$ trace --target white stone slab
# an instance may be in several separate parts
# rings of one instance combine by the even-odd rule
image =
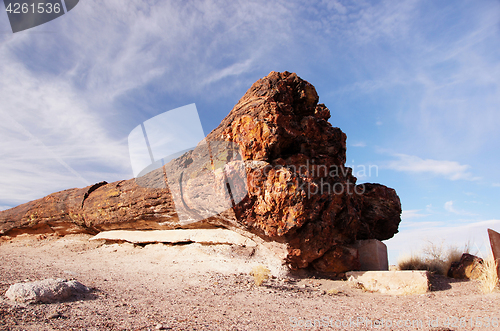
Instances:
[[[92,240],[121,240],[133,243],[174,243],[193,242],[207,244],[232,244],[250,247],[255,247],[256,243],[250,239],[230,230],[224,229],[179,229],[175,230],[149,230],[145,231],[133,230],[120,230],[104,231],[89,239]]]
[[[422,294],[428,292],[429,288],[428,275],[427,271],[357,271],[345,273],[349,281],[369,291],[379,292],[385,294],[403,295],[408,294]]]

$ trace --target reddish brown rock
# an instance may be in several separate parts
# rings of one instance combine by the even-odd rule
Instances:
[[[394,189],[378,184],[367,183],[362,185],[363,187],[358,190],[363,193],[360,196],[361,213],[360,226],[357,237],[358,240],[372,239],[385,240],[391,238],[398,232],[398,228],[400,221],[400,217],[402,210],[399,198]]]
[[[464,253],[461,258],[459,262],[453,262],[448,272],[448,277],[459,279],[478,279],[482,272],[483,259],[473,255],[466,253]]]
[[[23,204],[11,209],[0,212],[0,234],[14,235],[25,232],[34,233],[56,232],[62,234],[84,232],[88,231],[85,226],[84,216],[82,207],[87,197],[94,191],[101,186],[106,184],[106,182],[102,182],[82,189],[75,188],[53,193],[43,198]]]
[[[346,135],[327,121],[330,117],[330,111],[322,104],[318,104],[318,96],[313,86],[292,73],[272,73],[254,84],[217,128],[207,136],[207,140],[224,140],[236,142],[240,146],[243,157],[247,162],[247,181],[249,185],[249,195],[234,208],[237,224],[265,238],[288,243],[289,250],[288,261],[290,268],[306,268],[309,263],[319,258],[336,244],[351,244],[357,239],[388,239],[396,233],[400,220],[401,207],[399,199],[393,190],[377,184],[356,185],[356,179],[352,174],[352,169],[345,167],[346,149]]]
[[[497,264],[497,274],[500,279],[500,233],[497,232],[491,229],[487,229],[488,234],[493,255],[494,258]]]
[[[359,251],[355,247],[339,245],[335,245],[330,249],[321,257],[313,262],[313,267],[318,271],[329,274],[337,274],[360,269]]]
[[[20,233],[55,233],[61,235],[72,233],[97,233],[104,230],[119,229],[171,229],[176,227],[177,217],[168,190],[140,187],[135,183],[135,179],[110,183],[103,182],[81,189],[71,189],[54,193],[43,198],[29,202],[8,210],[0,212],[0,234],[14,236]]]
[[[61,224],[76,224],[78,231],[96,232],[109,229],[164,229],[184,227],[196,228],[222,226],[257,235],[267,241],[285,243],[288,248],[287,263],[291,269],[304,268],[312,263],[318,269],[339,273],[345,268],[336,267],[332,259],[342,253],[338,247],[348,246],[358,239],[388,239],[396,233],[400,222],[401,204],[394,190],[378,184],[357,184],[351,168],[345,167],[346,151],[346,135],[328,122],[331,113],[326,106],[318,103],[318,96],[314,87],[293,73],[272,72],[267,76],[254,83],[218,127],[205,138],[209,144],[223,141],[237,144],[245,167],[227,167],[225,177],[244,172],[248,194],[233,207],[215,216],[204,215],[201,210],[208,210],[219,202],[203,193],[199,188],[206,184],[207,173],[192,160],[195,152],[189,152],[140,180],[142,188],[134,179],[55,193],[49,196],[0,213],[0,230],[4,235],[48,225],[53,232]],[[209,217],[195,223],[184,223],[174,210],[174,202],[165,177],[167,173],[171,176],[192,175],[191,188],[183,188],[182,199],[175,202],[176,206],[198,217]],[[171,188],[175,195],[179,188],[174,183]],[[218,180],[213,175],[210,180]]]

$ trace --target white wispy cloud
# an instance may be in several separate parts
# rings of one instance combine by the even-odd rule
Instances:
[[[444,208],[447,212],[452,213],[457,215],[468,216],[477,216],[476,214],[468,212],[468,211],[460,209],[457,209],[454,204],[454,201],[451,200],[446,202],[445,201]]]
[[[49,32],[42,34],[28,30],[14,35],[0,35],[0,99],[2,103],[0,107],[0,152],[2,159],[0,166],[0,201],[5,205],[16,205],[62,189],[84,186],[100,180],[116,180],[132,177],[127,145],[127,136],[130,130],[141,122],[165,110],[155,109],[144,115],[147,104],[141,110],[120,101],[136,91],[146,89],[153,83],[156,95],[175,93],[191,94],[203,91],[205,86],[255,69],[255,63],[272,52],[276,41],[286,41],[290,34],[285,17],[290,14],[281,2],[237,3],[218,4],[207,1],[182,2],[106,1],[89,0],[81,3],[73,11],[36,29]],[[238,84],[227,82],[227,89],[216,90],[221,94],[227,93]],[[215,98],[217,94],[212,92],[207,97]]]
[[[4,101],[0,109],[0,151],[2,158],[0,165],[0,200],[14,204],[37,198],[57,190],[78,186],[82,187],[99,180],[110,179],[110,175],[103,171],[96,176],[89,173],[96,165],[116,174],[111,179],[126,175],[129,169],[128,152],[125,144],[113,138],[103,129],[100,117],[87,107],[86,102],[77,95],[76,91],[60,80],[45,80],[34,75],[12,60],[10,65],[0,65],[0,99]],[[9,60],[10,56],[3,56],[4,60]]]
[[[388,161],[388,168],[399,171],[413,173],[430,173],[436,175],[445,177],[451,180],[457,180],[461,179],[468,180],[476,180],[477,178],[467,171],[470,169],[470,165],[463,165],[457,162],[444,160],[423,159],[416,156],[403,154],[395,154],[396,160]]]
[[[254,59],[248,59],[240,63],[236,63],[229,66],[215,73],[202,82],[205,84],[209,84],[220,80],[227,77],[238,75],[249,70],[254,63]]]
[[[468,155],[474,156],[479,149],[494,149],[499,138],[500,114],[497,106],[500,102],[500,60],[494,51],[500,47],[500,3],[496,1],[482,1],[473,6],[469,3],[463,3],[459,6],[444,5],[431,8],[424,1],[401,1],[396,5],[391,1],[381,1],[374,3],[355,1],[348,4],[343,3],[345,8],[344,12],[329,11],[324,15],[317,9],[316,15],[321,18],[320,28],[330,33],[338,45],[346,45],[350,59],[341,58],[342,68],[334,68],[341,73],[344,65],[356,61],[356,69],[351,68],[350,75],[329,94],[335,98],[350,96],[356,100],[361,95],[372,97],[388,96],[388,103],[396,100],[380,112],[380,121],[385,124],[396,119],[398,127],[393,129],[399,141],[390,140],[392,144],[399,144],[420,153],[426,152],[430,155],[454,159]],[[393,91],[405,91],[402,103],[396,102],[402,97]],[[460,15],[460,11],[466,11],[467,15]],[[327,41],[319,37],[318,43]],[[340,56],[331,51],[330,56]],[[387,105],[380,103],[382,109]]]
[[[465,20],[460,24],[462,32],[455,35],[448,31],[450,38],[444,39],[437,34],[435,40],[429,37],[420,45],[422,50],[420,58],[413,62],[415,70],[411,79],[422,92],[416,106],[408,108],[401,118],[408,130],[418,137],[419,144],[428,150],[442,155],[443,152],[450,156],[472,154],[484,146],[493,146],[499,137],[497,128],[500,124],[500,116],[496,105],[500,103],[500,58],[491,56],[492,50],[499,47],[500,30],[497,28],[500,21],[500,7],[498,2],[485,2],[480,6],[475,7],[464,25]]]
[[[403,210],[402,213],[401,217],[403,220],[407,220],[412,219],[424,217],[428,216],[430,214],[422,214],[420,209],[416,209],[412,210]]]
[[[317,0],[319,1],[301,2],[293,2],[290,4],[294,7],[296,12],[305,13],[304,24],[310,24],[310,28],[315,32],[320,31],[324,34],[346,40],[358,44],[374,43],[380,39],[387,38],[398,38],[406,36],[411,26],[411,20],[415,9],[419,2],[415,0],[407,0],[396,2],[386,0],[375,3],[369,3],[365,1],[335,1]]]
[[[459,212],[455,210],[455,208],[453,206],[453,201],[447,201],[446,203],[445,201],[444,208],[445,210],[452,213],[459,214]]]
[[[355,147],[366,147],[366,143],[362,141],[357,141],[359,142],[354,142],[350,144],[350,146]]]

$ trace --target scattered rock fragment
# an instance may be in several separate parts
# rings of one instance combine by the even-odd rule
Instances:
[[[466,253],[464,253],[461,258],[459,262],[452,263],[448,272],[448,277],[459,279],[478,279],[482,272],[483,259],[473,255]]]
[[[11,300],[23,303],[50,303],[63,301],[75,295],[89,292],[90,289],[77,281],[73,280],[69,281],[61,278],[56,279],[47,279],[39,281],[23,283],[18,283],[11,285],[5,295]]]

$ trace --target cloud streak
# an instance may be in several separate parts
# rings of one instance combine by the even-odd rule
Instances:
[[[422,210],[416,209],[414,210],[403,210],[402,213],[401,217],[403,220],[407,220],[429,216],[429,214],[423,214],[419,212]]]
[[[446,201],[444,205],[444,209],[448,212],[453,214],[465,216],[478,216],[475,214],[471,213],[464,210],[456,209],[454,205],[454,201]]]
[[[455,208],[453,206],[453,201],[447,201],[444,205],[444,209],[449,212],[456,214],[459,214],[459,212],[455,210]]]
[[[260,58],[273,51],[273,44],[277,39],[286,40],[289,33],[284,19],[276,20],[275,15],[286,17],[289,13],[281,3],[229,3],[223,6],[209,1],[196,1],[188,3],[159,2],[155,4],[142,1],[89,1],[84,2],[65,16],[37,28],[41,31],[53,31],[45,34],[25,32],[14,35],[2,35],[0,41],[0,99],[3,103],[0,107],[0,152],[2,156],[0,167],[0,205],[11,206],[38,198],[55,191],[103,180],[116,180],[132,177],[127,145],[127,137],[131,129],[143,121],[168,109],[148,107],[147,100],[140,104],[141,93],[149,93],[153,84],[155,95],[161,99],[170,94],[192,95],[205,91],[205,87],[231,77],[240,76],[253,69]],[[219,89],[208,96],[213,98],[234,88],[237,84],[227,81],[228,90]],[[273,31],[262,36],[261,30]]]
[[[101,121],[98,115],[87,108],[86,102],[79,97],[73,89],[59,80],[46,80],[39,78],[18,64],[13,59],[0,67],[0,99],[4,101],[0,109],[0,150],[3,155],[0,167],[0,200],[4,203],[16,204],[39,197],[59,189],[88,185],[102,177],[110,177],[103,168],[108,167],[108,172],[113,167],[115,174],[124,175],[129,169],[127,153],[122,143],[111,137],[103,130]],[[100,164],[103,171],[96,175],[96,166]],[[3,60],[11,59],[7,54]]]
[[[441,176],[453,180],[476,180],[477,178],[467,171],[470,169],[470,165],[463,165],[454,161],[423,159],[416,156],[403,154],[395,154],[396,160],[388,161],[388,168],[398,171],[413,173],[429,173],[437,176]]]

